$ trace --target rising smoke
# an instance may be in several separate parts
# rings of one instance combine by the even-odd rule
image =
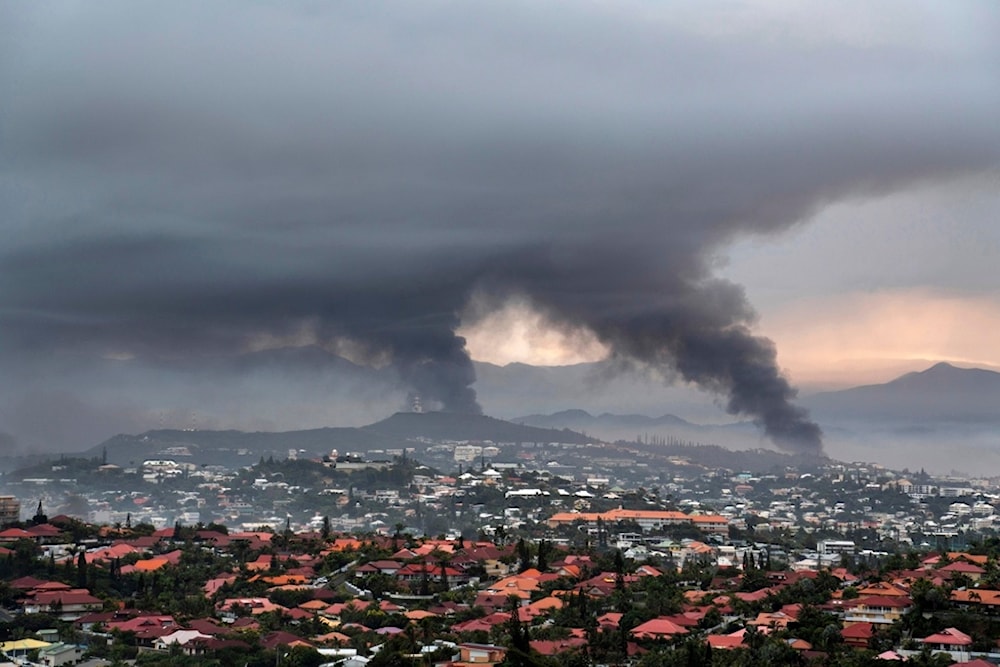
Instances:
[[[387,13],[368,3],[309,6],[104,3],[46,14],[33,4],[6,6],[0,25],[0,69],[1,201],[6,240],[0,253],[0,360],[10,395],[37,384],[86,394],[87,370],[64,371],[86,357],[167,370],[231,360],[230,368],[255,364],[262,339],[333,349],[347,341],[360,364],[384,363],[431,408],[478,413],[472,363],[456,328],[472,295],[527,299],[554,322],[588,328],[619,358],[662,369],[723,397],[730,412],[755,418],[775,443],[789,450],[819,453],[821,432],[792,401],[796,394],[778,370],[773,344],[753,334],[754,313],[740,287],[714,277],[715,256],[737,237],[778,233],[802,221],[828,202],[988,168],[997,163],[996,86],[990,68],[966,67],[960,77],[941,65],[950,50],[917,52],[894,38],[866,51],[811,23],[776,42],[747,26],[717,33],[655,15],[647,3],[563,7],[502,3],[439,6],[398,2]],[[976,61],[975,52],[957,51],[955,65]]]

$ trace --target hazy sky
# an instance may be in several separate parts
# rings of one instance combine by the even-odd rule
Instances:
[[[738,241],[718,253],[719,272],[744,285],[760,317],[759,330],[776,341],[780,365],[806,389],[833,388],[891,379],[906,371],[925,368],[935,361],[946,360],[961,366],[1000,369],[1000,347],[996,343],[1000,317],[1000,173],[990,172],[936,183],[921,183],[894,193],[831,204],[809,218],[808,222],[779,236]],[[608,354],[606,348],[583,330],[567,332],[547,327],[537,314],[525,312],[523,305],[514,304],[469,331],[474,346],[482,338],[481,355],[499,363],[530,359],[543,365],[596,360]]]
[[[1000,326],[1000,175],[995,172],[936,184],[924,183],[883,197],[830,205],[802,228],[775,240],[739,243],[729,251],[731,262],[724,272],[747,286],[751,300],[761,313],[761,330],[776,340],[781,361],[801,381],[837,385],[886,380],[904,370],[922,369],[935,360],[946,360],[961,365],[1000,368],[1000,351],[995,334]],[[773,280],[775,270],[800,276],[793,282]]]
[[[1000,365],[990,334],[1000,321],[996,268],[1000,123],[1000,4],[984,2],[679,3],[603,2],[4,3],[0,8],[0,266],[0,429],[21,442],[66,439],[58,420],[93,422],[93,433],[141,428],[151,417],[207,405],[219,424],[243,425],[268,404],[302,405],[301,386],[329,389],[312,347],[375,369],[399,393],[417,389],[429,403],[460,410],[478,410],[469,357],[556,363],[606,354],[671,374],[719,395],[727,411],[759,420],[773,439],[820,444],[783,377],[814,384],[851,383],[923,358]]]

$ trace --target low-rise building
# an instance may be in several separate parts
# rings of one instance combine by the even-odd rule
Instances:
[[[75,644],[56,643],[39,650],[38,657],[38,662],[49,667],[61,667],[64,665],[71,665],[80,661],[84,653],[84,648]]]
[[[19,499],[14,496],[4,495],[0,497],[0,526],[6,524],[15,522],[20,520],[20,515],[21,505]]]

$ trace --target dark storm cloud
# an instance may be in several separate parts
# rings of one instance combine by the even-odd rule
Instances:
[[[777,40],[749,29],[721,37],[652,16],[647,5],[426,3],[106,5],[5,6],[0,26],[0,141],[0,203],[7,242],[0,251],[0,314],[6,366],[24,369],[54,351],[124,355],[166,365],[244,353],[263,337],[279,342],[307,325],[310,343],[354,342],[362,357],[391,358],[393,369],[431,405],[476,412],[473,369],[456,326],[471,296],[526,297],[555,321],[588,327],[621,358],[675,370],[685,379],[726,397],[728,410],[756,418],[779,446],[819,452],[820,432],[791,401],[795,392],[778,372],[771,342],[752,335],[753,311],[739,288],[712,277],[713,254],[738,235],[780,232],[835,199],[881,193],[919,181],[992,168],[998,164],[996,44],[985,36],[997,12],[959,18],[959,34],[931,32],[912,42],[897,34],[859,47],[807,24]]]

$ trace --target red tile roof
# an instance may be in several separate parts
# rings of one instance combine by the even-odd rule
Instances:
[[[653,639],[658,638],[666,638],[688,633],[687,629],[681,626],[665,617],[659,617],[648,621],[639,625],[632,629],[630,634],[634,637],[639,638]]]
[[[923,644],[935,645],[966,646],[971,645],[973,640],[970,636],[954,628],[948,628],[940,632],[927,637],[922,640]]]

